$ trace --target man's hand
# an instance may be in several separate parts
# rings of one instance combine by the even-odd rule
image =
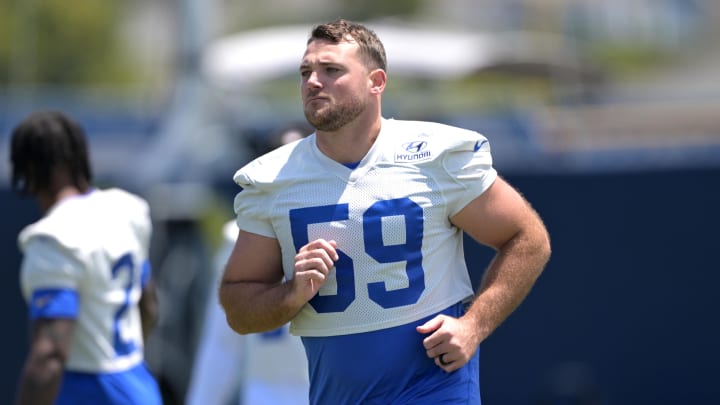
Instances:
[[[476,330],[469,320],[456,318],[445,315],[438,315],[424,324],[417,327],[416,330],[420,333],[428,335],[423,341],[423,345],[429,358],[434,358],[437,365],[447,372],[452,372],[464,366],[473,356],[477,350],[480,342]]]
[[[334,267],[335,261],[339,260],[339,256],[336,250],[338,244],[333,240],[327,241],[323,239],[317,239],[302,247],[296,255],[295,258],[293,285],[293,291],[297,293],[307,302],[315,296],[320,288],[325,282],[329,273]]]

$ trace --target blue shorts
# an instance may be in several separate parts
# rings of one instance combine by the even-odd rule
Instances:
[[[468,404],[480,404],[479,375],[479,349],[469,363],[459,370],[448,373],[437,366],[432,358],[428,358],[422,343],[425,336],[415,331],[417,327],[436,315],[432,315],[412,323],[382,330],[355,334],[325,337],[302,337],[308,358],[310,383],[310,404],[317,404]],[[456,304],[440,313],[455,317],[461,316],[465,310],[463,304]]]
[[[138,405],[162,405],[161,395],[156,381],[143,363],[127,371],[116,373],[103,373],[99,374],[68,371],[64,374],[60,392],[54,405],[125,405],[129,404]]]

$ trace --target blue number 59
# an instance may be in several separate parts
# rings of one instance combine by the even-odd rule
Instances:
[[[385,282],[373,282],[367,284],[368,295],[370,299],[384,308],[398,307],[416,303],[425,288],[424,273],[422,265],[422,245],[424,224],[422,208],[407,197],[376,202],[363,213],[363,240],[365,252],[379,263],[406,262],[405,269],[409,283],[407,287],[388,291]],[[338,248],[339,259],[335,264],[337,293],[333,295],[317,295],[308,302],[318,313],[343,312],[355,299],[355,270],[353,260]],[[291,232],[296,251],[309,242],[308,225],[349,219],[348,204],[331,205],[294,209],[290,211]],[[404,220],[405,243],[386,246],[383,240],[383,217],[402,216]]]

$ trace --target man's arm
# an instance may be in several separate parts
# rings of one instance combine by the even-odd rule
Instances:
[[[545,227],[539,216],[522,196],[499,176],[491,187],[452,218],[452,222],[475,240],[496,250],[496,255],[486,270],[474,302],[459,322],[448,321],[447,330],[442,331],[444,317],[435,318],[418,330],[424,333],[440,330],[425,338],[425,346],[431,358],[447,352],[443,360],[452,364],[442,367],[449,371],[459,368],[467,362],[477,349],[478,345],[490,335],[525,299],[550,257],[550,241]]]
[[[158,319],[158,302],[156,288],[153,279],[148,279],[143,288],[139,303],[139,307],[141,319],[142,327],[143,341],[147,342],[151,332],[154,328]]]
[[[473,319],[479,330],[481,341],[491,334],[520,304],[528,294],[549,259],[551,250],[549,236],[545,227],[538,215],[518,192],[502,179],[498,178],[488,191],[472,202],[453,218],[453,222],[478,242],[496,249],[496,254],[484,275],[475,300],[466,316]]]
[[[228,260],[219,288],[219,300],[224,310],[229,326],[238,333],[243,334],[261,332],[273,329],[289,321],[299,309],[289,306],[286,299],[289,291],[288,284],[283,284],[283,277],[281,253],[277,240],[239,230],[238,237]]]
[[[59,391],[72,335],[74,329],[75,321],[71,319],[41,319],[32,322],[30,327],[31,341],[31,347],[21,373],[16,401],[16,405],[28,405],[53,404]]]
[[[224,308],[229,326],[237,332],[242,334],[263,332],[276,329],[290,321],[317,292],[338,259],[335,241],[315,240],[302,247],[295,257],[293,278],[283,283],[282,254],[277,240],[240,230],[239,234],[221,280],[219,292],[220,303]]]

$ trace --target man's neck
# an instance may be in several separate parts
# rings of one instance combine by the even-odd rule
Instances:
[[[54,206],[63,200],[82,194],[82,193],[77,187],[70,185],[66,185],[54,191],[46,191],[38,193],[36,197],[39,206],[42,212],[46,213]]]
[[[381,128],[382,119],[379,115],[377,119],[368,123],[360,122],[355,122],[347,125],[337,131],[328,132],[324,131],[316,131],[317,141],[317,145],[321,152],[330,158],[342,164],[358,162],[365,156],[372,147],[378,136]]]

